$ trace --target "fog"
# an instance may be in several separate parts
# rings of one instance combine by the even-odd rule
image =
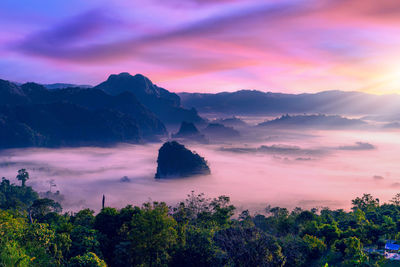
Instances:
[[[310,131],[297,131],[258,132],[258,138],[250,142],[240,141],[206,145],[186,142],[187,147],[205,157],[211,168],[212,175],[187,178],[155,180],[157,152],[162,143],[143,145],[120,144],[114,147],[102,148],[89,147],[77,148],[49,149],[37,148],[4,150],[0,152],[0,175],[18,183],[15,178],[18,169],[25,168],[30,172],[32,178],[26,183],[39,191],[47,191],[50,187],[50,183],[54,182],[53,192],[58,190],[66,197],[63,202],[64,210],[75,210],[88,207],[97,211],[101,208],[102,195],[106,195],[106,205],[119,208],[128,204],[139,205],[146,201],[165,201],[171,206],[182,200],[193,190],[198,193],[203,192],[208,196],[228,195],[239,210],[246,208],[260,212],[267,204],[291,208],[298,206],[303,208],[324,207],[350,209],[352,199],[365,193],[370,193],[384,201],[391,199],[400,189],[400,167],[398,155],[400,150],[399,131]],[[129,178],[121,181],[125,175]]]

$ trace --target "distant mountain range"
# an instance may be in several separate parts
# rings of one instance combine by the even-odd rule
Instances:
[[[290,115],[286,114],[278,118],[271,120],[258,124],[258,126],[266,127],[281,128],[300,128],[329,129],[360,128],[364,128],[369,125],[364,121],[359,119],[351,119],[336,115],[313,114],[305,115]]]
[[[205,133],[211,137],[236,137],[240,135],[234,128],[247,128],[247,124],[236,117],[226,118],[233,115],[271,115],[292,114],[259,124],[265,127],[321,127],[326,128],[363,127],[367,124],[362,120],[349,119],[339,116],[328,116],[320,114],[362,115],[365,120],[375,120],[387,123],[385,128],[399,128],[400,116],[400,95],[387,95],[379,96],[356,92],[329,91],[313,94],[294,94],[266,93],[258,91],[244,90],[231,93],[204,94],[196,93],[187,93],[175,94],[154,84],[145,76],[138,74],[133,76],[128,73],[112,74],[107,80],[94,87],[87,86],[79,87],[72,84],[55,84],[43,85],[35,83],[20,84],[0,79],[0,148],[39,146],[71,146],[112,144],[118,142],[129,142],[134,143],[157,140],[168,135],[167,127],[175,128],[183,122],[202,127]],[[203,113],[219,114],[226,119],[216,119],[204,129],[208,122],[198,115],[197,110]]]
[[[400,118],[400,95],[375,95],[358,92],[328,91],[312,94],[288,94],[265,92],[251,90],[243,90],[235,92],[225,92],[213,94],[195,93],[179,93],[183,106],[196,108],[200,113],[211,113],[231,115],[280,115],[283,113],[318,113],[348,115],[390,115],[390,118],[395,119]]]
[[[156,139],[167,135],[166,124],[180,124],[182,120],[200,123],[204,121],[194,109],[189,110],[181,107],[179,96],[152,84],[150,80],[141,75],[132,76],[126,73],[111,75],[108,80],[93,88],[69,87],[51,91],[42,85],[34,83],[27,83],[20,85],[4,80],[0,80],[0,148],[39,146],[64,146],[108,144],[118,142],[137,142]]]
[[[76,84],[62,83],[54,83],[52,84],[42,84],[45,88],[50,89],[63,89],[72,87],[87,88],[91,88],[94,86],[82,84],[80,85]]]

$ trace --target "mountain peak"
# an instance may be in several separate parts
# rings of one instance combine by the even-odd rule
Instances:
[[[134,75],[132,75],[128,72],[122,72],[118,74],[113,74],[109,75],[109,76],[107,80],[122,79],[133,79],[138,80],[143,79],[141,80],[146,80],[150,81],[147,77],[142,74],[138,73]]]
[[[94,87],[94,89],[100,89],[111,95],[118,95],[124,92],[129,92],[135,95],[136,98],[146,107],[156,114],[162,121],[176,123],[186,120],[192,122],[197,122],[202,121],[195,110],[187,110],[180,107],[180,97],[176,94],[171,92],[152,83],[151,80],[141,74],[132,75],[126,72],[121,72],[123,73],[110,75],[106,81]]]

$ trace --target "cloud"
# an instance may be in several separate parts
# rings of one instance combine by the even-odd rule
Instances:
[[[377,148],[373,145],[369,143],[363,142],[356,142],[355,145],[344,146],[340,146],[336,149],[343,150],[372,150]]]
[[[67,58],[74,51],[80,51],[85,46],[90,48],[90,42],[108,29],[121,25],[121,21],[108,15],[103,9],[93,9],[69,18],[61,23],[57,24],[46,29],[31,33],[18,42],[13,42],[10,46],[13,50],[22,52],[29,55],[42,56],[55,59]]]
[[[280,5],[262,4],[253,5],[244,9],[236,9],[226,12],[222,12],[217,15],[186,24],[183,24],[169,30],[138,36],[132,31],[131,37],[123,38],[116,38],[116,40],[106,41],[100,40],[87,44],[81,42],[94,34],[104,29],[110,22],[110,18],[106,16],[102,10],[93,10],[69,19],[62,23],[51,27],[44,31],[40,31],[27,36],[21,41],[14,46],[15,50],[32,55],[77,62],[91,62],[120,60],[128,56],[137,55],[139,50],[152,46],[164,44],[174,41],[195,41],[197,38],[206,39],[211,36],[216,36],[228,29],[233,35],[229,39],[238,34],[240,35],[239,28],[244,27],[248,21],[260,20],[263,22],[283,19],[286,15],[293,14],[303,7],[284,2]],[[270,48],[279,49],[278,46],[274,47],[271,44]],[[233,30],[232,25],[237,25]],[[239,40],[235,36],[234,39]]]
[[[169,0],[168,2],[161,0],[154,0],[154,2],[163,5],[186,8],[195,8],[201,6],[211,6],[225,4],[229,4],[233,3],[244,2],[244,0],[187,0],[183,1],[179,0]]]
[[[393,123],[388,123],[383,126],[385,128],[396,128],[394,129],[400,128],[400,123],[398,122],[391,122]]]
[[[375,180],[382,180],[385,178],[382,176],[378,175],[374,175],[373,178]]]
[[[371,144],[363,142],[356,142],[355,145],[334,147],[308,148],[304,148],[297,146],[289,145],[291,146],[285,145],[275,144],[270,146],[264,145],[257,147],[221,147],[220,150],[223,151],[237,153],[262,153],[274,155],[284,155],[303,156],[295,158],[295,160],[300,161],[309,161],[314,159],[309,156],[322,156],[328,154],[333,150],[350,150],[357,151],[368,150],[372,150],[376,148]]]
[[[279,145],[273,145],[269,146],[263,145],[257,148],[241,147],[229,147],[227,148],[223,147],[219,150],[224,151],[238,153],[261,153],[270,154],[275,155],[273,154],[290,155],[321,155],[326,153],[327,151],[320,149],[305,149],[297,146]],[[300,157],[295,160],[311,160],[311,158]]]
[[[299,161],[309,161],[313,160],[313,159],[309,157],[305,158],[303,157],[299,157],[294,160]]]

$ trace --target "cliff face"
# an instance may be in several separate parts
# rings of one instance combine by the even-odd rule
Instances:
[[[157,169],[157,173],[155,174],[155,178],[165,178],[184,177],[196,175],[206,175],[210,174],[210,169],[205,159],[196,153],[191,151],[184,146],[175,141],[167,142],[163,144],[159,151],[157,162],[158,164]]]

